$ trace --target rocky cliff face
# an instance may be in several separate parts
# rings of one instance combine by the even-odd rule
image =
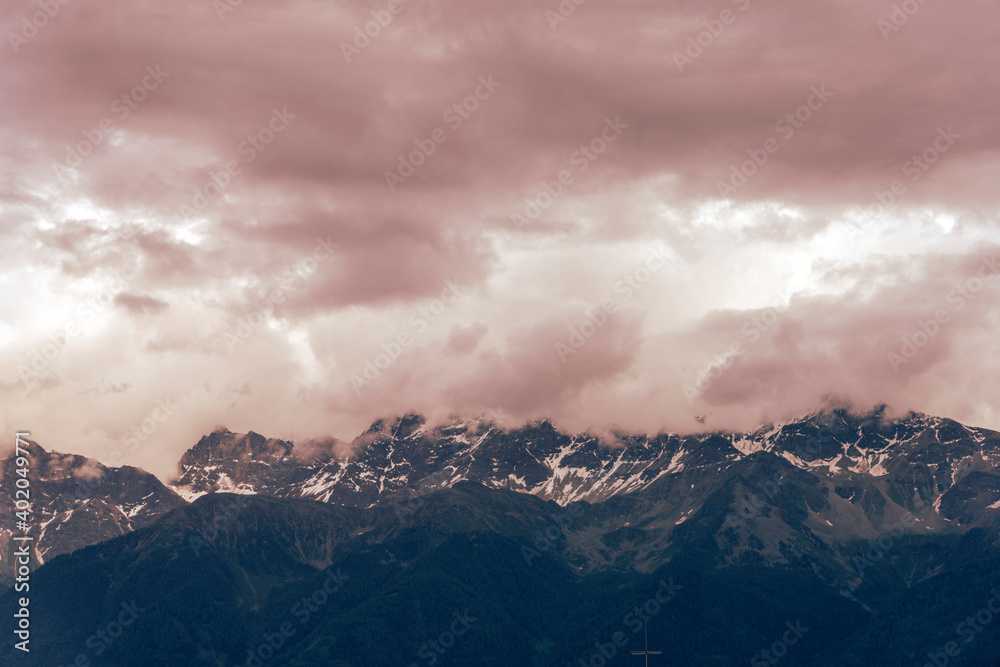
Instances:
[[[580,562],[591,568],[627,561],[638,567],[650,568],[669,559],[671,550],[693,538],[692,525],[701,516],[700,540],[711,534],[721,559],[759,558],[784,563],[807,557],[815,546],[790,537],[804,526],[821,542],[878,537],[889,527],[906,519],[908,531],[961,531],[991,524],[1000,514],[1000,434],[921,414],[890,421],[880,411],[865,415],[829,411],[745,433],[717,433],[682,436],[664,433],[652,436],[621,433],[604,436],[561,433],[546,420],[507,430],[485,419],[432,425],[413,413],[390,422],[379,421],[347,447],[334,441],[302,451],[289,441],[221,430],[203,437],[180,461],[178,477],[169,488],[150,474],[132,467],[109,468],[82,456],[49,452],[32,442],[32,522],[40,562],[131,531],[204,494],[221,492],[307,499],[351,507],[390,506],[403,519],[420,509],[427,494],[465,481],[530,494],[566,507],[582,502],[594,506],[591,516],[610,541],[580,545]],[[0,522],[6,576],[10,574],[10,537],[15,524],[12,510]],[[4,460],[0,494],[14,508],[14,461]]]
[[[28,516],[29,534],[34,537],[35,556],[39,564],[61,554],[124,534],[146,525],[186,502],[151,474],[134,467],[109,468],[92,459],[77,455],[46,451],[37,443],[29,441],[27,475],[29,482],[31,510]],[[3,565],[0,569],[0,579],[7,585],[13,573],[11,534],[24,534],[15,525],[15,480],[19,478],[16,457],[12,455],[1,462],[0,497],[6,510],[0,516],[0,553]]]
[[[848,502],[884,507],[872,494],[877,490],[885,502],[907,509],[926,502],[942,520],[971,526],[1000,507],[997,467],[1000,463],[1000,433],[965,426],[950,420],[913,414],[902,420],[886,420],[880,412],[861,416],[834,410],[746,433],[719,433],[689,436],[616,434],[609,439],[587,434],[564,434],[544,420],[509,431],[487,421],[459,421],[445,425],[428,425],[420,415],[408,415],[391,423],[378,422],[352,444],[353,457],[301,461],[291,442],[221,431],[205,437],[184,456],[174,489],[189,498],[217,491],[305,498],[351,506],[368,506],[390,497],[398,502],[466,480],[531,494],[565,505],[579,500],[593,503],[671,483],[710,488],[727,469],[755,454],[784,461],[834,490]]]

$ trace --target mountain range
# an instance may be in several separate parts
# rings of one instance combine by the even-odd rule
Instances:
[[[510,429],[484,419],[432,424],[416,414],[376,422],[352,443],[323,442],[297,448],[293,442],[218,429],[186,451],[169,485],[136,468],[107,468],[83,457],[46,452],[32,442],[39,570],[33,575],[34,603],[48,611],[37,630],[55,637],[23,664],[71,664],[80,654],[97,664],[244,665],[259,661],[277,665],[502,664],[556,665],[625,664],[626,650],[637,649],[636,619],[646,615],[651,639],[669,645],[670,664],[911,664],[1000,665],[1000,623],[959,624],[986,609],[1000,580],[1000,434],[938,417],[830,410],[743,433],[637,435],[620,432],[565,434],[545,420]],[[92,637],[94,623],[131,603],[147,610],[114,645]],[[270,640],[270,657],[255,652]],[[13,479],[8,459],[3,480]]]

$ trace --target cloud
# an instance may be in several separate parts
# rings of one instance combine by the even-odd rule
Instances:
[[[121,447],[120,437],[167,396],[198,396],[183,418],[170,419],[131,458],[169,475],[179,454],[215,425],[297,439],[351,438],[379,415],[415,409],[442,415],[502,411],[514,420],[546,416],[577,427],[649,430],[741,427],[827,401],[884,402],[1000,427],[990,332],[997,324],[993,281],[958,311],[946,297],[1000,240],[996,229],[999,83],[990,66],[998,51],[986,3],[925,4],[896,31],[880,27],[893,7],[853,0],[818,5],[723,2],[715,4],[588,1],[563,20],[551,18],[560,5],[516,0],[493,6],[446,0],[411,3],[348,61],[344,48],[371,17],[371,6],[362,2],[242,4],[220,17],[209,2],[184,1],[167,8],[68,3],[31,40],[3,52],[0,182],[1,243],[0,354],[10,361],[0,379],[0,421],[99,458]],[[670,258],[582,346],[560,357],[557,349],[645,258],[652,247]],[[889,362],[941,307],[950,320],[906,362]],[[350,383],[403,335],[410,341],[360,394]],[[22,31],[24,12],[13,5],[0,11],[3,33]],[[691,402],[684,393],[708,368],[716,375]],[[462,285],[462,297],[440,310],[447,283]],[[752,322],[770,308],[781,316],[764,331]],[[129,391],[89,391],[107,377]],[[713,36],[711,27],[725,9],[735,17]]]
[[[170,307],[168,303],[147,295],[132,294],[124,292],[119,294],[115,298],[115,303],[120,306],[132,314],[141,315],[161,312]]]
[[[474,351],[488,331],[488,327],[484,324],[475,322],[466,327],[457,324],[452,327],[447,344],[450,351],[457,355],[467,354]]]
[[[98,462],[91,460],[87,460],[72,471],[73,476],[79,479],[90,481],[103,478],[104,473]]]

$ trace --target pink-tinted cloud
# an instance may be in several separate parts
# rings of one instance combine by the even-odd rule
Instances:
[[[704,427],[740,427],[831,399],[891,403],[1000,426],[989,333],[996,324],[996,286],[991,280],[959,311],[946,298],[958,280],[969,280],[996,243],[998,154],[997,9],[987,2],[924,3],[910,16],[894,15],[894,3],[841,0],[820,5],[731,0],[710,3],[589,0],[564,17],[557,2],[408,2],[368,39],[358,36],[383,4],[355,2],[241,4],[220,15],[214,3],[68,3],[33,33],[34,4],[0,8],[5,43],[0,52],[0,198],[5,320],[0,327],[4,424],[33,421],[62,448],[103,456],[162,399],[190,394],[199,401],[165,424],[133,458],[158,471],[171,467],[180,451],[217,424],[284,437],[350,439],[377,415],[416,409],[443,414],[503,410],[515,419],[546,415],[583,428],[593,422],[642,429],[702,427],[691,417],[711,412]],[[913,357],[894,365],[886,357],[941,307],[950,319]],[[623,307],[567,357],[556,349],[609,296]],[[671,259],[626,299],[615,287],[641,265],[650,246],[660,247]],[[781,292],[780,317],[738,355],[725,356],[747,322],[764,313]],[[395,343],[400,351],[360,393],[350,381]],[[708,368],[717,376],[691,401],[682,390]],[[448,284],[462,285],[460,299],[443,302]],[[128,392],[86,392],[103,382]]]

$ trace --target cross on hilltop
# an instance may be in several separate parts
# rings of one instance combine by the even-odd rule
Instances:
[[[633,655],[645,655],[645,663],[646,667],[649,665],[648,660],[648,655],[653,655],[662,654],[662,651],[652,651],[648,650],[648,629],[644,621],[645,641],[645,645],[644,650],[640,651],[631,651],[630,653]]]

